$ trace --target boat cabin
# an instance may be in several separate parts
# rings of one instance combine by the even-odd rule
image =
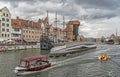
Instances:
[[[49,61],[48,61],[46,56],[44,55],[39,55],[41,56],[37,56],[27,57],[20,60],[20,66],[19,64],[20,67],[31,68],[37,67],[49,64]]]
[[[48,59],[47,61],[47,56],[43,55],[40,55],[36,56],[32,56],[24,58],[20,60],[20,64],[15,68],[14,72],[19,75],[20,73],[21,75],[25,73],[25,74],[28,73],[34,73],[42,70],[46,68],[51,67],[51,63],[49,63]]]

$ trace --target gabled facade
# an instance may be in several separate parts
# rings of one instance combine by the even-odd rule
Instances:
[[[21,36],[22,30],[21,32],[22,27],[20,22],[19,21],[15,19],[11,19],[11,23],[12,29],[11,34],[11,38],[17,42],[15,43],[21,43],[21,39],[22,41]]]
[[[28,43],[35,42],[33,43],[38,42],[40,41],[40,37],[42,34],[41,25],[37,22],[32,21],[28,20],[21,19],[18,17],[15,18],[17,19],[12,19],[12,37],[13,39],[17,39],[20,38],[22,43]]]
[[[8,9],[9,8],[5,7],[1,9],[0,10],[0,39],[6,40],[11,39],[11,28],[12,30],[11,25],[11,14]]]

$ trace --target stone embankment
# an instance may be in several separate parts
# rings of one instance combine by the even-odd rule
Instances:
[[[25,49],[36,48],[40,48],[40,46],[38,45],[5,45],[0,47],[0,52],[5,51],[20,50]]]

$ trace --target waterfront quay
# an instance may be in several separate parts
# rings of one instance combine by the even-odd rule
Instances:
[[[36,48],[34,49],[39,48],[40,50],[40,46],[38,45],[1,45],[0,48],[0,52],[11,51],[16,50],[20,50],[31,49],[34,48],[32,49]]]
[[[69,56],[65,56],[54,58],[49,58],[50,62],[55,64],[55,65],[47,69],[43,70],[40,72],[34,74],[30,74],[21,76],[16,76],[14,72],[14,68],[19,64],[19,60],[22,58],[29,56],[32,56],[41,54],[48,55],[50,51],[45,51],[47,50],[42,51],[39,49],[33,49],[19,50],[8,52],[0,53],[0,76],[3,77],[102,77],[111,77],[109,76],[118,77],[120,76],[119,70],[120,58],[120,54],[119,49],[120,51],[120,47],[119,45],[115,45],[99,44],[97,42],[97,48],[92,50],[88,50],[83,52],[67,55]],[[101,63],[102,62],[97,59],[99,58],[97,58],[100,53],[104,53],[109,55],[111,57],[108,61],[104,61]]]

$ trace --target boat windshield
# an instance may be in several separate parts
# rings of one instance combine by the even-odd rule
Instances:
[[[26,66],[26,62],[22,61],[21,60],[20,66],[25,67]]]

